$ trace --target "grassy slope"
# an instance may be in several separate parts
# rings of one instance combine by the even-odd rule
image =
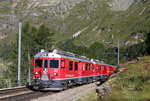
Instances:
[[[0,79],[5,79],[3,78],[4,72],[5,74],[8,69],[9,62],[7,61],[5,61],[0,58]]]
[[[89,94],[83,96],[79,99],[76,101],[98,101],[96,100],[105,101],[145,101],[150,100],[150,57],[145,57],[140,61],[138,62],[134,61],[129,64],[130,63],[126,63],[122,65],[122,68],[120,68],[120,72],[119,76],[114,77],[109,79],[106,83],[106,84],[110,84],[112,86],[113,90],[109,96],[103,99],[98,98],[97,94],[94,91],[89,93]]]

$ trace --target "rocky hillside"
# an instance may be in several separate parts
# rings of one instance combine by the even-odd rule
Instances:
[[[88,46],[96,41],[101,42],[112,41],[116,41],[120,39],[123,45],[130,45],[135,44],[139,42],[143,42],[145,34],[149,32],[150,30],[150,2],[149,0],[93,0],[10,0],[0,0],[0,39],[4,39],[0,41],[0,48],[3,50],[0,50],[0,56],[8,53],[5,49],[9,50],[10,44],[4,43],[8,40],[12,40],[13,34],[18,32],[18,23],[20,20],[24,22],[28,20],[33,24],[37,26],[41,24],[41,23],[45,23],[56,31],[54,38],[56,43],[60,41],[72,38],[74,39],[74,43],[78,45]],[[12,36],[6,37],[11,34]]]
[[[61,30],[61,33],[64,36],[74,37],[75,39],[74,43],[82,45],[88,45],[96,41],[103,42],[110,40],[108,41],[117,41],[119,38],[123,43],[121,44],[126,45],[128,45],[135,44],[139,42],[143,42],[144,36],[148,31],[149,33],[150,18],[149,20],[150,16],[149,9],[150,1],[144,1],[126,0],[126,3],[122,0],[112,0],[105,2],[107,1],[100,1],[96,0],[93,2],[88,2],[88,1],[81,3],[72,9],[70,15],[63,21],[63,25],[70,26],[65,29],[66,30]],[[64,33],[62,32],[65,31]],[[59,36],[62,37],[61,35]]]
[[[69,14],[69,10],[81,2],[86,1],[84,0],[10,0],[1,0],[0,3],[0,16],[1,14],[0,21],[0,38],[3,39],[7,34],[14,33],[17,31],[17,25],[20,20],[21,20],[24,22],[27,20],[32,20],[34,24],[35,23],[39,23],[38,24],[43,22],[44,21],[51,23],[50,25],[53,26],[53,23],[58,22],[57,20],[62,19],[68,14]]]
[[[131,6],[137,2],[136,0],[111,0],[109,3],[109,5],[111,9],[111,11],[124,11],[131,7]]]

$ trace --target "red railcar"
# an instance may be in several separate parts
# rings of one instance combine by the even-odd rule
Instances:
[[[68,52],[61,51],[56,50],[50,51],[41,50],[41,52],[37,53],[34,58],[33,64],[34,68],[33,75],[33,85],[34,89],[47,90],[63,90],[74,85],[78,84],[82,84],[89,83],[100,80],[103,81],[107,79],[117,68],[114,66],[108,65],[100,61],[92,59],[86,58],[85,56],[81,56]]]

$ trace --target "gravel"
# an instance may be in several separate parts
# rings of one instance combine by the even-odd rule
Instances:
[[[90,83],[92,84],[81,85],[83,86],[78,86],[74,88],[71,89],[71,88],[64,91],[58,92],[58,93],[47,96],[32,100],[33,101],[74,101],[81,97],[83,95],[89,92],[90,91],[95,90],[96,86],[96,83]]]

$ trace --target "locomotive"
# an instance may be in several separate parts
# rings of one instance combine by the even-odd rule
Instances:
[[[99,80],[100,81],[105,81],[113,72],[117,70],[117,67],[115,66],[109,65],[104,63],[104,62],[97,60],[88,58],[84,56],[82,56],[68,52],[67,52],[60,50],[55,50],[57,49],[50,51],[44,50],[42,49],[41,51],[34,56],[34,60],[32,62],[32,66],[34,67],[33,72],[33,88],[39,90],[54,90],[59,91],[64,90],[68,88],[78,84],[82,84],[91,83]]]

